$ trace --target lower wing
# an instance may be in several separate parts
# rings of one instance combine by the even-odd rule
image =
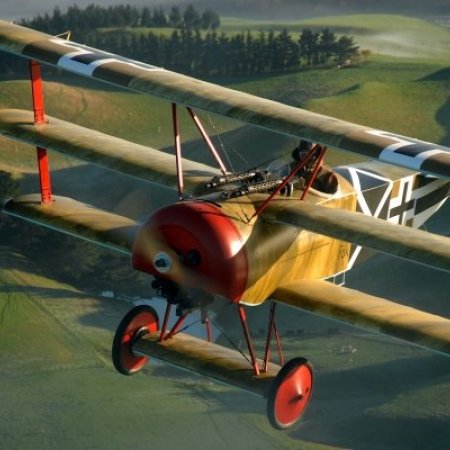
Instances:
[[[381,298],[343,287],[321,280],[302,280],[279,287],[273,294],[273,298],[279,302],[302,309],[346,323],[368,329],[413,343],[434,351],[450,356],[450,319],[428,313]]]

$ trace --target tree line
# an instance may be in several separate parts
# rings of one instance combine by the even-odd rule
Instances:
[[[59,7],[55,7],[52,14],[39,15],[30,20],[23,19],[20,23],[25,26],[33,28],[51,34],[57,34],[67,30],[77,33],[101,28],[114,27],[129,27],[134,28],[138,27],[155,28],[172,27],[170,28],[197,30],[214,30],[220,26],[220,18],[217,12],[209,8],[200,11],[192,4],[188,5],[183,9],[178,6],[172,6],[167,13],[162,6],[151,8],[147,7],[139,8],[129,5],[118,5],[106,7],[92,4],[83,9],[74,4],[68,8],[66,13],[62,13]]]
[[[88,45],[182,73],[203,76],[228,76],[283,72],[297,70],[303,67],[340,63],[358,56],[359,48],[350,36],[337,37],[329,28],[319,31],[303,28],[298,39],[293,38],[291,34],[285,29],[278,33],[273,31],[253,33],[248,31],[230,35],[213,31],[202,33],[198,30],[181,29],[173,31],[170,36],[151,32],[138,34],[132,33],[93,33],[86,36],[86,41]]]
[[[129,30],[124,24],[142,24],[145,9],[139,10],[129,5],[104,8],[92,4],[83,10],[76,6],[70,7],[65,15],[55,8],[52,16],[39,16],[31,21],[23,24],[51,34],[57,34],[69,28],[73,31],[72,37],[74,41],[144,62],[179,72],[200,77],[229,76],[239,76],[278,73],[293,71],[306,67],[342,64],[346,61],[355,59],[359,53],[359,48],[352,37],[344,35],[338,37],[329,29],[316,30],[305,28],[295,37],[285,29],[280,32],[271,31],[241,32],[233,34],[219,33],[211,23],[206,31],[199,26],[186,26],[193,10],[199,21],[207,11],[202,14],[191,5],[187,6],[183,12],[178,7],[172,7],[169,14],[164,18],[172,24],[177,23],[171,34],[149,29]],[[24,63],[3,53],[0,57],[0,63],[9,69],[10,73],[23,72]],[[154,21],[157,11],[163,14],[162,8],[156,8],[152,16]],[[176,22],[173,11],[178,11]]]

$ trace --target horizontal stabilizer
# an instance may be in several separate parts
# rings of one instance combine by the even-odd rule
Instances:
[[[349,151],[417,171],[450,179],[450,148],[359,125],[297,108],[196,79],[151,65],[142,63],[3,21],[0,21],[0,49],[21,56],[32,59],[84,76],[139,92],[155,95],[174,102],[205,110],[279,132]]]
[[[393,224],[387,221],[369,216],[356,212],[335,208],[326,207],[305,201],[292,202],[287,200],[284,205],[280,202],[270,204],[266,210],[265,217],[281,222],[341,240],[363,246],[410,260],[443,270],[450,271],[450,238],[401,225]]]
[[[450,320],[439,316],[428,313],[381,298],[366,294],[362,292],[338,286],[322,280],[302,280],[280,287],[274,292],[273,297],[277,301],[357,326],[395,337],[424,347],[433,350],[450,355]]]
[[[174,156],[149,147],[137,144],[90,129],[47,116],[47,123],[40,125],[34,125],[34,117],[32,112],[13,109],[0,109],[0,134],[13,139],[59,152],[103,167],[170,188],[177,189],[177,177],[175,160]],[[183,159],[184,184],[187,189],[193,189],[221,172],[206,165]]]
[[[41,204],[40,193],[21,196],[7,201],[3,205],[3,211],[9,215],[27,220],[64,233],[78,237],[126,254],[131,254],[135,235],[139,226],[134,220],[95,208],[91,206],[66,197],[54,196],[52,202],[48,204]]]

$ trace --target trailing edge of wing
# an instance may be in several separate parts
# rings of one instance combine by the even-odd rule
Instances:
[[[139,227],[138,223],[131,219],[98,209],[91,206],[66,197],[54,196],[52,204],[41,204],[41,198],[39,194],[31,194],[22,196],[6,201],[3,205],[3,211],[9,215],[30,221],[61,232],[81,238],[127,255],[131,254],[135,235]]]
[[[357,326],[369,329],[407,341],[443,353],[450,356],[450,320],[381,298],[366,294],[362,292],[338,286],[322,280],[302,280],[280,287],[274,292],[273,297],[277,301]]]
[[[216,85],[150,65],[145,64],[55,37],[0,20],[0,49],[61,68],[84,76],[93,78],[139,92],[155,95],[179,103],[206,110],[282,133],[299,137],[326,145],[339,148],[421,172],[450,179],[450,148],[421,141],[328,117]]]
[[[269,204],[264,216],[271,219],[348,242],[360,245],[379,251],[397,256],[443,270],[450,271],[450,238],[401,225],[393,224],[387,221],[368,216],[361,213],[334,208],[330,208],[304,201],[292,202],[287,201],[284,205],[280,202]]]
[[[128,175],[175,189],[177,188],[177,179],[175,157],[157,150],[118,138],[51,117],[47,116],[47,123],[40,125],[34,125],[33,113],[27,111],[12,109],[1,109],[0,114],[0,134],[13,139],[52,150],[123,173]],[[203,164],[183,159],[184,182],[187,189],[192,189],[219,173],[219,171]]]

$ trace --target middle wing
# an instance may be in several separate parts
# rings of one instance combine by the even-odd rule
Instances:
[[[279,202],[269,204],[264,214],[266,218],[309,230],[314,232],[390,254],[443,270],[450,271],[450,238],[401,225],[393,224],[384,220],[365,215],[361,213],[314,204],[306,201],[288,202]]]
[[[66,197],[54,196],[51,204],[42,204],[40,194],[27,194],[4,202],[2,209],[6,214],[26,220],[97,244],[107,248],[127,255],[131,255],[135,236],[139,228],[139,223],[131,219],[99,209]]]
[[[47,123],[35,126],[32,112],[13,109],[2,109],[0,113],[0,135],[58,152],[138,178],[170,188],[177,189],[177,177],[175,161],[175,157],[152,148],[137,144],[48,116],[46,116]],[[193,189],[200,186],[207,180],[220,173],[215,169],[203,164],[183,159],[183,172],[185,176],[184,182],[187,189]]]

